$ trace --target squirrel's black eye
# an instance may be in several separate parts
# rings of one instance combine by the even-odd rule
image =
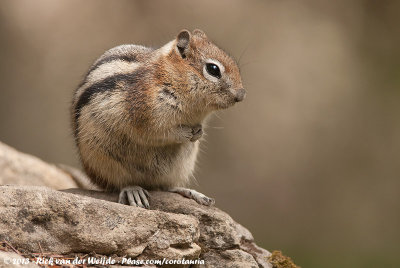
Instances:
[[[220,78],[221,78],[221,73],[219,67],[215,64],[211,63],[207,63],[206,65],[206,69],[209,74],[215,77]]]

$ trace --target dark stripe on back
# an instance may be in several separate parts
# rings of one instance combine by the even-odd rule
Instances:
[[[130,55],[112,55],[104,58],[100,60],[91,66],[85,77],[78,86],[78,88],[82,87],[86,82],[86,79],[88,75],[100,66],[107,63],[118,60],[120,60],[128,62],[135,62],[137,58],[136,55],[132,54]]]
[[[125,74],[119,74],[112,76],[106,78],[99,82],[92,85],[84,90],[84,91],[80,96],[74,108],[74,116],[76,129],[74,130],[76,138],[77,136],[78,125],[78,121],[82,108],[90,102],[94,95],[108,91],[111,92],[116,89],[116,85],[121,82],[126,83],[124,87],[134,89],[138,81],[142,80],[144,75],[148,71],[144,68],[140,68],[135,71],[131,73]]]
[[[88,74],[99,67],[99,66],[104,64],[110,62],[117,60],[122,60],[128,62],[132,62],[136,61],[136,55],[134,54],[130,55],[113,55],[106,57],[102,59],[97,62],[89,69]]]

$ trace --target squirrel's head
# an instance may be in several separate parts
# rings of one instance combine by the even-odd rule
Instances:
[[[173,43],[174,47],[172,52],[179,62],[179,66],[183,66],[182,72],[189,74],[190,87],[191,95],[204,104],[206,109],[212,110],[223,109],[243,100],[246,94],[242,84],[240,72],[236,62],[225,52],[209,40],[204,32],[197,29],[191,33],[187,30],[182,30],[177,36]]]

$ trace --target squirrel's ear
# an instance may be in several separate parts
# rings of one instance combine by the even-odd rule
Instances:
[[[195,29],[193,32],[194,35],[204,38],[207,38],[206,34],[201,30],[199,29]]]
[[[184,58],[185,58],[187,53],[189,49],[190,40],[191,36],[190,32],[187,30],[183,30],[178,34],[177,39],[177,47],[179,52],[183,59]]]

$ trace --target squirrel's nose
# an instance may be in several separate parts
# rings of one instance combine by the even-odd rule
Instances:
[[[238,102],[242,101],[245,97],[246,96],[246,92],[244,88],[241,88],[237,90],[235,98],[235,101]]]

